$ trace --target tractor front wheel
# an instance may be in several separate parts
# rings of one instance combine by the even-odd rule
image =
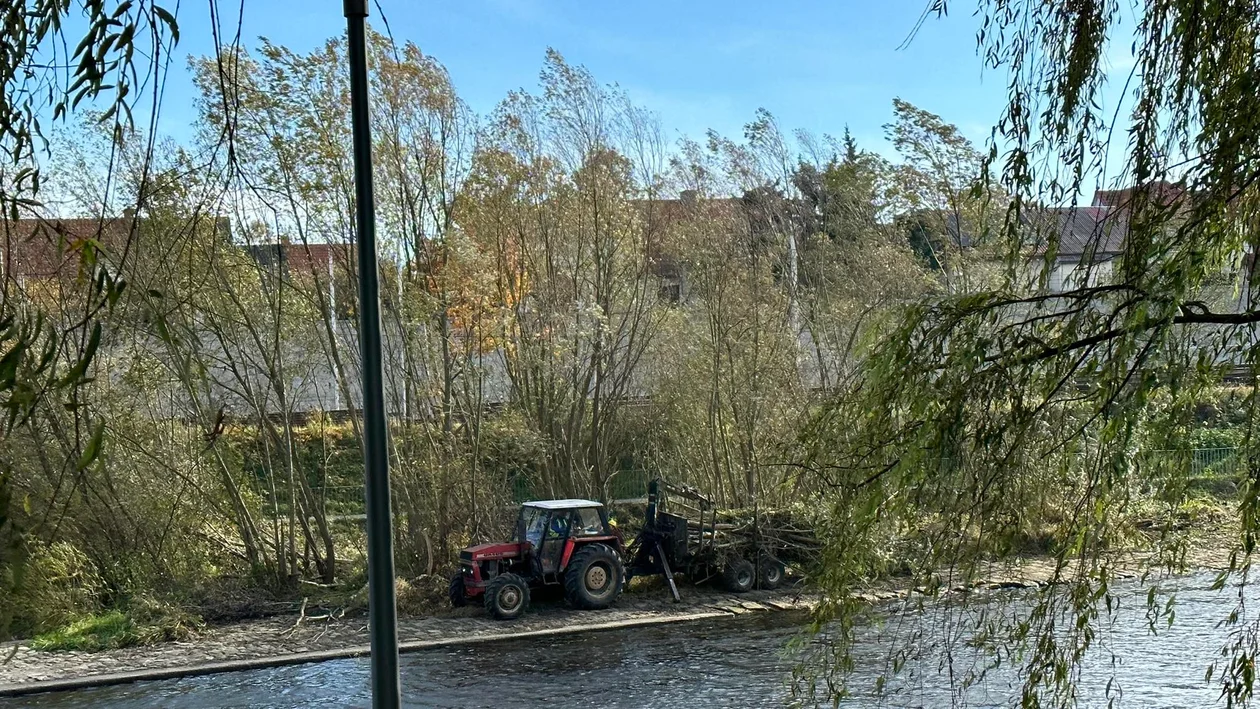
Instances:
[[[512,620],[521,616],[529,606],[530,598],[529,587],[525,580],[517,574],[506,573],[495,577],[486,586],[484,603],[487,611],[493,618],[500,620]]]
[[[743,593],[749,591],[753,586],[756,579],[756,571],[751,561],[740,558],[731,558],[727,563],[722,574],[723,586],[729,591],[735,593]]]
[[[448,587],[448,597],[453,607],[463,607],[467,605],[467,597],[465,583],[462,573],[458,573],[451,578]]]
[[[577,551],[573,556],[565,573],[564,582],[566,597],[574,607],[587,610],[596,610],[608,608],[615,602],[622,589],[624,573],[623,566],[619,556],[615,550],[603,544],[590,544]]]

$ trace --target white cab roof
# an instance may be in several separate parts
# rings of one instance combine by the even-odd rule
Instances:
[[[563,499],[561,500],[555,500],[533,501],[524,503],[524,506],[551,510],[558,509],[565,509],[595,507],[602,507],[601,503],[589,500],[579,499]]]

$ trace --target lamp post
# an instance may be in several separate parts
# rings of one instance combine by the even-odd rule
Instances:
[[[350,79],[353,158],[355,179],[360,333],[362,402],[364,421],[365,486],[369,590],[369,620],[371,655],[371,681],[374,709],[397,709],[400,705],[396,611],[390,494],[383,387],[378,262],[374,223],[374,205],[365,27],[368,12],[367,0],[344,0],[344,14],[347,20]]]

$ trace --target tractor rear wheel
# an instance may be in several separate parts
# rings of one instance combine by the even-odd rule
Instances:
[[[597,610],[609,607],[616,601],[622,589],[624,574],[623,565],[616,551],[604,544],[590,544],[577,551],[573,556],[565,573],[564,582],[566,599],[576,608],[588,610]]]
[[[494,618],[500,620],[512,620],[521,616],[529,606],[530,594],[527,582],[518,574],[506,573],[495,577],[486,585],[484,603],[487,612]]]
[[[756,579],[756,571],[751,561],[740,558],[731,558],[726,564],[722,574],[723,586],[729,591],[735,593],[743,593],[749,591],[753,586]]]
[[[448,587],[448,597],[453,607],[463,607],[467,605],[467,597],[465,583],[462,573],[458,573],[451,578]]]
[[[759,588],[766,590],[773,590],[778,588],[783,581],[785,573],[785,567],[783,563],[774,557],[767,554],[762,554],[759,560],[758,576]]]

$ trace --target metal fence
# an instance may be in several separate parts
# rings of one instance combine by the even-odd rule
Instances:
[[[1188,472],[1192,478],[1233,476],[1241,471],[1243,460],[1237,448],[1227,447],[1181,450],[1149,450],[1143,455],[1146,463],[1157,467],[1165,465],[1181,465],[1183,461],[1189,464]]]
[[[648,492],[648,486],[653,476],[649,471],[640,469],[617,471],[608,481],[606,488],[606,498],[613,502],[626,502],[646,499]]]
[[[1191,474],[1196,477],[1213,475],[1218,476],[1235,474],[1241,471],[1243,462],[1242,457],[1238,455],[1238,450],[1234,448],[1211,448],[1209,449],[1196,449],[1192,451],[1191,466]]]

